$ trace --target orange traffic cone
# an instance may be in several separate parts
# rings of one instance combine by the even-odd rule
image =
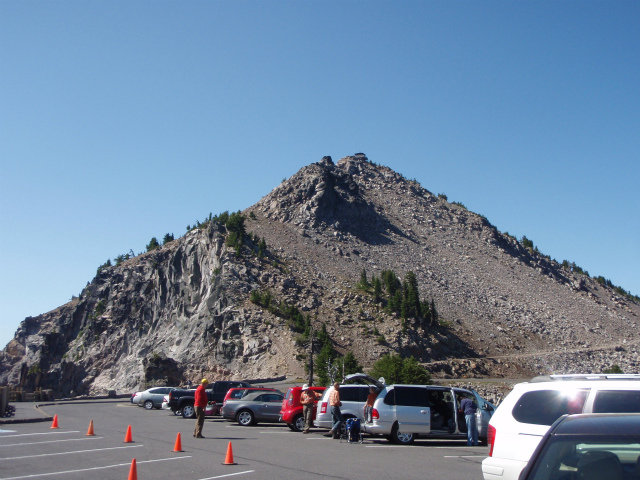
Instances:
[[[128,478],[128,480],[137,480],[137,469],[136,460],[135,457],[132,461]]]
[[[92,436],[96,435],[94,433],[93,420],[90,420],[90,424],[89,425],[88,430],[85,436]]]
[[[124,443],[131,443],[133,442],[132,438],[131,425],[129,425],[125,436]]]
[[[181,445],[181,435],[182,434],[178,433],[176,439],[175,445],[173,451],[176,452],[183,452]]]
[[[232,444],[233,443],[229,442],[225,461],[222,465],[238,465],[234,461],[233,457]]]
[[[51,429],[57,429],[59,428],[58,423],[58,418],[57,414],[54,416],[52,424]]]

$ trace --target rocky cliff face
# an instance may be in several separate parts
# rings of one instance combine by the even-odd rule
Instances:
[[[436,375],[471,376],[506,376],[599,371],[617,363],[625,372],[638,371],[640,306],[588,277],[568,271],[555,262],[523,247],[517,240],[501,233],[484,218],[434,195],[389,169],[357,156],[344,158],[335,165],[329,156],[302,169],[245,212],[247,231],[254,233],[246,240],[240,257],[225,244],[226,228],[213,222],[158,249],[101,271],[76,300],[38,317],[25,319],[11,342],[0,355],[0,383],[54,389],[60,394],[99,392],[109,389],[129,391],[153,382],[179,383],[205,374],[215,378],[260,378],[284,375],[304,376],[303,356],[286,321],[248,301],[252,290],[270,291],[278,301],[284,301],[311,315],[316,328],[323,321],[339,352],[353,352],[365,367],[389,351],[416,356]],[[355,287],[363,268],[372,276],[391,269],[401,277],[411,270],[416,274],[423,299],[433,299],[442,320],[435,326],[416,321],[403,322]],[[255,234],[267,240],[267,257],[256,256]]]

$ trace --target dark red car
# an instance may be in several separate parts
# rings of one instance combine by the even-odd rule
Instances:
[[[287,424],[291,430],[299,432],[304,429],[303,407],[300,403],[300,396],[303,388],[299,386],[297,387],[292,387],[288,389],[282,403],[280,414],[281,416],[281,420]],[[309,390],[322,394],[326,387],[319,387],[311,386]],[[312,419],[315,420],[316,416],[317,404],[315,404],[313,410]]]

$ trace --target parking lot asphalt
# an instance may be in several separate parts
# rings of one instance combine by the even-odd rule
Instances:
[[[34,423],[18,422],[0,425],[0,480],[51,478],[80,479],[126,479],[130,477],[132,463],[135,458],[137,479],[154,479],[211,480],[230,476],[249,479],[266,478],[290,479],[309,478],[364,479],[388,478],[425,479],[482,479],[480,463],[486,455],[487,447],[467,447],[464,442],[443,440],[417,440],[413,446],[396,446],[379,437],[365,437],[363,444],[351,444],[321,436],[326,431],[317,429],[309,435],[293,432],[284,424],[260,424],[247,428],[218,418],[207,419],[204,428],[205,439],[193,439],[194,420],[186,420],[165,411],[148,411],[121,400],[93,402],[64,402],[46,405],[37,410],[34,405],[23,405],[24,409],[16,409],[16,419],[30,417],[41,421]],[[41,419],[58,415],[59,428],[55,429]],[[174,452],[178,432],[181,437],[182,452]],[[132,441],[125,443],[128,426],[132,429]],[[91,420],[94,428],[94,436],[86,436]],[[235,465],[225,465],[231,452]]]

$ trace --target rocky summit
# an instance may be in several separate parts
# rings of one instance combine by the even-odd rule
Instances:
[[[301,311],[318,331],[323,323],[334,347],[341,354],[352,352],[365,369],[387,352],[416,357],[436,378],[518,377],[550,373],[593,373],[618,365],[624,372],[639,372],[640,305],[633,299],[549,258],[493,226],[484,217],[427,190],[390,169],[371,162],[362,153],[333,162],[330,156],[305,167],[244,212],[245,241],[231,245],[228,226],[208,220],[178,239],[113,266],[103,267],[78,298],[46,314],[26,318],[0,356],[0,384],[54,389],[58,395],[96,394],[109,390],[130,391],[161,382],[177,384],[200,377],[246,379],[281,377],[304,377],[308,351],[288,319],[252,299],[252,292],[268,293],[273,301]],[[401,279],[413,271],[421,298],[431,304],[439,314],[430,319],[404,318],[386,308],[386,302],[358,284],[364,270],[369,279],[391,270]]]

